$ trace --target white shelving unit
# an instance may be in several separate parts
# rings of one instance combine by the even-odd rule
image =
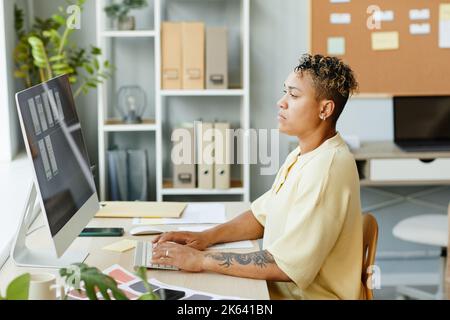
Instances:
[[[104,132],[137,132],[152,131],[156,131],[157,129],[157,125],[155,124],[147,124],[142,124],[106,124],[103,126]]]
[[[99,36],[106,37],[128,37],[132,38],[145,37],[155,37],[156,34],[154,30],[135,30],[131,31],[102,31]]]
[[[107,200],[107,166],[106,155],[108,147],[108,135],[113,132],[155,132],[155,153],[156,157],[155,168],[148,168],[156,171],[156,201],[163,201],[165,196],[192,196],[195,202],[195,196],[208,195],[240,195],[242,201],[250,201],[250,169],[249,162],[250,138],[248,134],[243,138],[242,151],[244,164],[240,165],[241,172],[240,181],[232,183],[232,188],[225,190],[182,189],[172,188],[166,181],[167,177],[163,176],[164,166],[169,164],[163,163],[164,155],[170,153],[169,146],[163,144],[163,126],[166,121],[163,116],[168,100],[172,98],[195,97],[237,97],[240,102],[240,113],[235,116],[239,117],[240,129],[250,130],[249,78],[250,62],[249,57],[250,41],[249,37],[250,15],[250,0],[235,0],[240,6],[240,40],[241,88],[224,90],[161,90],[161,47],[160,30],[161,22],[165,20],[163,5],[172,0],[153,0],[153,11],[154,30],[118,31],[106,30],[106,16],[102,10],[109,0],[97,0],[96,16],[97,20],[97,43],[107,57],[112,47],[112,39],[119,38],[143,39],[148,38],[154,39],[154,69],[155,97],[150,97],[149,101],[154,101],[155,109],[155,116],[154,123],[146,123],[135,125],[122,124],[118,121],[108,119],[108,108],[113,100],[107,83],[100,86],[98,97],[99,165],[100,181],[100,200]],[[202,0],[191,0],[184,3],[188,7],[190,2],[197,1],[209,2]]]
[[[167,97],[174,96],[243,96],[245,95],[245,91],[240,89],[230,89],[228,90],[161,90],[160,94]]]

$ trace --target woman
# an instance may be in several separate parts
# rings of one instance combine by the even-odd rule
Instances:
[[[295,69],[288,77],[284,85],[284,94],[279,103],[279,130],[285,134],[298,137],[299,147],[289,155],[277,175],[273,187],[253,203],[250,210],[231,221],[201,233],[185,232],[172,232],[163,234],[154,240],[155,246],[153,256],[154,262],[173,265],[183,270],[194,272],[210,271],[234,276],[268,280],[271,299],[357,299],[361,297],[362,237],[362,226],[359,189],[359,180],[354,159],[340,135],[336,131],[336,123],[349,97],[357,89],[357,83],[351,69],[337,58],[331,57],[304,55]],[[207,247],[219,243],[263,238],[263,251],[245,254],[203,252]]]

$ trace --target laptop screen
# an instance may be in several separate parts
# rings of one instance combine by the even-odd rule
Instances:
[[[394,97],[394,126],[395,142],[439,143],[446,144],[450,142],[450,96],[431,97]]]

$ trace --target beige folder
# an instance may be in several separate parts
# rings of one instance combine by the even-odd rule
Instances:
[[[218,27],[208,27],[206,33],[206,85],[207,89],[228,89],[228,57],[227,34],[227,29]]]
[[[204,23],[198,22],[190,22],[186,23],[182,23],[182,65],[183,69],[182,84],[183,89],[188,89],[192,90],[205,88],[204,78],[205,66],[205,28]]]
[[[161,69],[162,75],[162,89],[182,89],[182,27],[181,23],[167,22],[163,22],[161,32],[161,53],[162,65]]]
[[[195,156],[195,152],[194,129],[191,122],[191,127],[184,126],[177,129],[183,130],[183,137],[180,141],[175,142],[174,148],[176,148],[175,156],[180,156],[180,159],[172,159],[176,163],[173,163],[173,178],[174,188],[196,188],[196,173]],[[182,148],[181,152],[178,152],[179,148]],[[189,136],[184,136],[185,134]]]
[[[230,124],[228,123],[215,123],[214,126],[215,131],[214,136],[214,143],[215,145],[214,150],[215,154],[214,161],[214,183],[216,189],[230,189],[230,168],[231,158],[230,160],[231,152],[231,138],[229,134]]]
[[[104,202],[100,203],[100,209],[96,216],[98,218],[179,218],[187,205],[186,203],[168,202],[140,202],[136,201],[134,202]]]
[[[213,130],[214,128],[212,123],[196,122],[196,144],[197,154],[198,168],[197,172],[198,188],[201,189],[214,189],[214,134]]]

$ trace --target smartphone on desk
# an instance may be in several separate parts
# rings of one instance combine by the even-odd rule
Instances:
[[[157,294],[160,298],[162,300],[179,300],[185,296],[187,294],[183,291],[181,291],[163,288],[159,288],[153,291],[153,292]]]
[[[82,232],[80,233],[79,237],[120,237],[124,235],[124,229],[122,228],[84,228]]]

